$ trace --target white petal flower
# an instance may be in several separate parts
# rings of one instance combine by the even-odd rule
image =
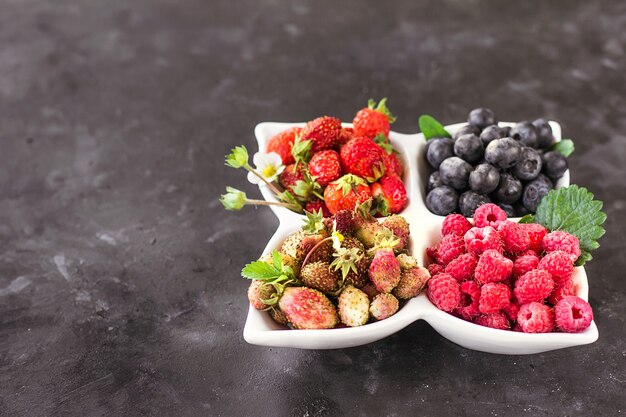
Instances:
[[[253,155],[253,162],[255,166],[255,171],[264,177],[269,182],[273,182],[284,169],[280,155],[274,152],[266,153],[258,152]],[[255,185],[261,182],[260,178],[251,172],[248,172],[248,180]]]

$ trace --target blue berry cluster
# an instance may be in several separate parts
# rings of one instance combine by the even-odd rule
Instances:
[[[459,129],[451,138],[435,138],[430,140],[426,148],[426,159],[434,170],[428,178],[426,204],[429,210],[438,215],[446,215],[457,211],[468,217],[473,216],[475,209],[484,203],[495,202],[511,217],[534,213],[541,199],[551,190],[567,169],[567,160],[560,152],[548,151],[555,141],[551,127],[545,119],[538,119],[532,122],[522,121],[511,127],[500,127],[493,111],[486,108],[476,108],[469,113],[468,124]]]

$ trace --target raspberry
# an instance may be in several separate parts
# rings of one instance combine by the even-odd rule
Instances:
[[[466,252],[464,241],[463,237],[451,234],[444,236],[437,250],[437,261],[439,264],[446,265],[451,261],[456,258],[460,255]]]
[[[428,281],[428,297],[435,306],[441,310],[449,312],[455,309],[459,304],[461,296],[461,291],[458,282],[451,276],[449,274],[441,273]]]
[[[460,236],[464,236],[467,231],[472,228],[471,224],[463,215],[459,214],[450,214],[444,219],[441,230],[442,235],[454,234]]]
[[[502,221],[507,219],[507,215],[501,208],[494,204],[488,203],[489,204],[484,204],[476,209],[473,216],[474,222],[476,227],[481,227],[490,226],[495,227],[498,221]]]
[[[470,321],[480,314],[479,307],[479,300],[481,292],[480,286],[474,281],[465,281],[460,284],[461,298],[459,305],[455,312],[464,319]]]
[[[433,263],[428,266],[428,270],[431,276],[432,277],[444,271],[444,267],[443,266],[436,263]]]
[[[555,318],[554,311],[549,306],[536,302],[522,305],[517,316],[517,321],[524,333],[544,333],[553,331],[555,323]]]
[[[513,274],[516,279],[528,272],[537,268],[540,260],[538,256],[532,251],[527,251],[522,255],[517,257],[514,262],[513,270]]]
[[[554,287],[554,282],[550,274],[542,270],[532,270],[523,275],[515,282],[514,293],[517,300],[520,304],[525,304],[533,302],[541,302],[550,295]]]
[[[483,284],[491,282],[497,282],[505,280],[512,274],[513,262],[496,250],[486,250],[478,261],[475,271],[475,278],[478,283]]]
[[[538,269],[544,270],[550,273],[553,279],[557,285],[562,285],[571,278],[574,267],[569,254],[565,252],[557,250],[558,251],[551,252],[544,256],[540,261],[538,265]]]
[[[480,312],[486,314],[495,313],[510,304],[511,292],[507,285],[498,283],[487,283],[481,287],[481,292],[479,302],[479,308]]]
[[[488,227],[481,228],[475,227],[471,229],[465,234],[464,239],[465,244],[468,251],[479,255],[488,250],[496,250],[502,253],[502,242],[500,236],[494,228],[487,226]]]
[[[498,226],[498,230],[504,245],[505,252],[511,254],[518,254],[527,250],[530,245],[530,239],[527,230],[517,223],[507,221],[505,222],[501,222]]]
[[[557,327],[564,332],[573,333],[581,332],[589,327],[593,318],[593,312],[589,303],[576,296],[567,296],[558,302],[554,309]]]
[[[539,224],[533,223],[526,224],[519,224],[525,229],[529,236],[530,240],[529,248],[538,254],[543,253],[543,244],[542,242],[544,237],[548,232],[546,228]]]
[[[471,279],[473,277],[474,273],[477,263],[477,257],[472,253],[466,253],[459,256],[455,259],[450,262],[445,268],[445,273],[449,274],[455,278],[459,282]]]
[[[427,247],[426,252],[427,256],[431,259],[436,261],[437,257],[438,252],[437,247]]]
[[[509,321],[507,317],[504,313],[500,312],[494,313],[481,315],[475,319],[474,323],[479,325],[496,329],[505,330],[510,329],[510,325]]]
[[[502,310],[509,318],[512,322],[516,322],[518,313],[519,311],[519,305],[514,303],[510,303],[509,305],[505,306]]]
[[[562,231],[555,231],[546,235],[543,239],[543,247],[546,252],[553,252],[559,250],[569,254],[573,262],[575,262],[581,254],[578,237]]]
[[[575,287],[573,281],[570,279],[565,282],[564,284],[556,286],[555,287],[552,292],[548,298],[548,303],[554,306],[563,298],[567,296],[575,295]]]

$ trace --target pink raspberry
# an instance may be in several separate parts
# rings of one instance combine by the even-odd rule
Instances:
[[[455,278],[459,282],[471,279],[473,277],[474,273],[477,263],[477,257],[472,253],[465,253],[450,262],[445,268],[445,273],[449,274]]]
[[[509,303],[508,305],[504,307],[501,311],[505,313],[509,318],[512,322],[516,322],[518,313],[519,311],[519,305],[514,303]]]
[[[540,260],[538,256],[532,251],[526,251],[523,255],[519,256],[515,259],[513,269],[513,273],[514,277],[518,278],[528,272],[537,268]]]
[[[426,252],[427,256],[432,260],[436,260],[438,252],[437,247],[427,247]]]
[[[428,266],[428,270],[429,272],[431,277],[433,277],[438,274],[444,271],[444,267],[443,266],[436,263],[432,263]]]
[[[460,236],[464,236],[467,231],[472,228],[471,224],[463,215],[459,214],[449,214],[444,220],[442,225],[441,232],[443,236],[450,234],[454,234]]]
[[[557,250],[558,251],[551,252],[545,255],[540,261],[538,265],[538,269],[544,270],[550,273],[553,279],[557,285],[561,285],[571,278],[574,268],[573,263],[569,254],[565,252]]]
[[[443,265],[447,265],[451,261],[456,258],[460,255],[466,252],[466,250],[464,242],[463,237],[452,234],[448,234],[450,235],[443,236],[442,240],[438,247],[437,259],[437,263]]]
[[[554,311],[549,306],[536,302],[532,302],[527,304],[522,305],[517,316],[517,322],[520,326],[523,332],[528,333],[546,333],[554,330],[555,322],[555,318]]]
[[[551,276],[548,272],[541,270],[532,270],[523,275],[515,282],[514,293],[517,300],[520,304],[525,304],[533,302],[541,302],[550,295],[554,287],[554,282]]]
[[[488,314],[483,314],[479,316],[475,319],[474,323],[479,325],[496,329],[505,330],[510,329],[510,325],[509,321],[507,317],[504,313],[500,312]]]
[[[511,292],[508,286],[498,283],[487,283],[482,286],[479,302],[479,308],[480,312],[486,314],[495,313],[510,304]]]
[[[575,262],[581,254],[579,243],[579,239],[575,236],[563,231],[555,231],[545,235],[542,242],[544,250],[549,253],[559,250],[569,254],[573,262]]]
[[[554,306],[563,298],[567,296],[575,295],[575,288],[573,280],[569,279],[564,284],[556,286],[555,287],[552,292],[548,298],[548,303]]]
[[[441,310],[449,312],[455,309],[459,304],[461,297],[461,291],[458,282],[451,276],[448,274],[442,273],[432,278],[428,282],[428,289],[427,293],[430,300],[435,306]]]
[[[490,226],[494,227],[498,221],[502,221],[507,219],[507,215],[501,208],[494,204],[488,203],[489,204],[484,204],[476,209],[473,216],[474,222],[476,227],[481,227]]]
[[[559,329],[565,332],[572,333],[581,332],[589,327],[593,318],[593,312],[589,303],[576,296],[567,296],[558,302],[554,309],[556,318],[556,324]]]
[[[455,311],[460,316],[466,320],[470,321],[480,314],[479,307],[479,301],[481,290],[479,285],[474,281],[465,281],[460,284],[461,298],[459,305]]]
[[[513,267],[513,262],[496,250],[486,250],[479,259],[475,271],[475,278],[478,283],[483,284],[491,282],[497,282],[505,280],[511,275]]]
[[[530,223],[526,224],[520,224],[526,231],[528,233],[530,240],[529,248],[538,254],[541,254],[543,251],[543,244],[542,242],[544,237],[548,232],[546,228],[539,224],[535,223]]]
[[[465,244],[468,251],[479,255],[488,250],[496,250],[502,253],[502,242],[500,236],[494,228],[487,226],[488,227],[481,228],[475,227],[471,229],[465,234],[464,239]]]
[[[506,221],[500,223],[498,226],[498,232],[500,235],[504,245],[505,252],[511,254],[518,254],[527,250],[530,245],[530,240],[527,230],[517,223]]]

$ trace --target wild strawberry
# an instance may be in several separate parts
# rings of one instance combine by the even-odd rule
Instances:
[[[357,207],[355,211],[355,222],[356,226],[354,234],[363,244],[368,249],[372,247],[376,244],[377,237],[384,231],[382,224],[377,221],[370,213],[372,200],[369,200]]]
[[[373,259],[368,271],[368,275],[370,280],[375,286],[378,291],[383,292],[390,292],[397,286],[401,278],[401,270],[400,265],[394,254],[393,249],[389,248],[381,248],[376,251]]]
[[[320,211],[318,210],[322,210],[322,213],[325,218],[329,218],[333,215],[332,214],[328,209],[326,205],[322,200],[315,198],[311,200],[305,205],[305,211],[310,212],[314,212],[316,213]]]
[[[401,216],[397,215],[391,215],[382,221],[382,226],[388,229],[399,239],[399,243],[393,249],[398,251],[403,249],[407,246],[409,238],[410,232],[409,225],[405,218]]]
[[[340,243],[340,247],[336,248],[333,254],[334,259],[331,264],[331,267],[340,272],[343,280],[347,283],[361,288],[367,281],[367,273],[368,261],[365,255],[365,249],[363,245],[358,239],[351,237],[345,237]]]
[[[402,270],[414,268],[418,268],[418,263],[416,259],[413,256],[405,254],[399,254],[397,257],[399,263]]]
[[[271,306],[267,304],[263,301],[270,299],[276,293],[276,289],[272,285],[262,281],[258,280],[253,280],[250,284],[249,288],[247,293],[250,304],[257,310],[263,310]]]
[[[299,127],[293,127],[277,134],[268,141],[267,148],[267,152],[276,152],[281,158],[284,165],[294,164],[295,160],[292,154],[292,149],[296,136],[299,135],[302,129]]]
[[[334,306],[331,302],[325,295],[318,291],[307,287],[286,287],[278,303],[279,307],[291,324],[298,329],[322,329],[333,328],[338,322],[337,312]]]
[[[342,146],[354,137],[354,129],[349,127],[346,127],[341,129],[337,142],[337,144],[340,148]]]
[[[386,98],[384,98],[377,104],[372,98],[368,102],[368,107],[358,111],[353,121],[354,130],[356,135],[360,136],[364,136],[372,139],[379,134],[383,134],[385,137],[389,137],[390,123],[394,122],[396,118],[392,115],[386,105]]]
[[[279,183],[287,190],[293,190],[297,185],[298,181],[304,181],[305,179],[304,165],[299,165],[291,164],[286,166],[282,173],[279,176]]]
[[[386,216],[390,214],[396,214],[403,210],[406,206],[408,201],[406,189],[402,181],[399,177],[385,175],[377,182],[371,185],[372,194],[376,201],[376,206],[378,211],[382,216]]]
[[[286,325],[288,324],[288,320],[285,314],[278,308],[273,308],[269,309],[270,315],[275,322],[282,325]]]
[[[404,171],[404,166],[401,159],[397,153],[393,152],[389,154],[385,152],[383,155],[383,161],[385,168],[385,172],[389,175],[394,175],[402,178]]]
[[[381,293],[375,288],[374,284],[368,281],[367,283],[360,288],[363,292],[367,294],[369,299],[370,299],[370,303],[373,299],[377,295]]]
[[[356,226],[354,218],[354,212],[349,210],[341,210],[336,213],[323,221],[327,229],[330,230],[336,229],[339,232],[344,235],[352,234]]]
[[[371,316],[377,320],[383,320],[391,316],[397,312],[399,308],[399,302],[397,298],[391,294],[387,293],[381,293],[374,297],[370,304],[369,313],[370,311]]]
[[[377,181],[384,173],[385,169],[383,155],[384,151],[371,139],[364,137],[355,137],[343,146],[340,150],[340,154],[342,167],[345,172],[359,176],[366,179],[369,183]]]
[[[340,210],[352,210],[358,205],[371,198],[371,192],[370,188],[362,178],[351,174],[347,174],[337,180],[330,183],[326,188],[324,192],[324,200],[330,212],[334,214]]]
[[[393,290],[393,294],[400,299],[407,299],[415,297],[421,293],[430,278],[430,274],[426,268],[418,267],[406,269],[402,269],[400,280],[396,287]]]
[[[328,185],[331,182],[337,179],[341,176],[341,166],[339,154],[333,150],[326,150],[315,153],[309,162],[308,169],[313,179],[323,187]]]
[[[300,278],[304,285],[311,288],[316,289],[324,293],[329,293],[339,290],[340,275],[335,271],[330,268],[330,264],[327,262],[309,262],[301,268]]]
[[[320,151],[332,148],[337,142],[342,128],[340,119],[328,116],[324,116],[315,119],[307,123],[302,129],[301,134],[302,140],[309,140],[312,142],[312,146],[311,150],[313,154]]]
[[[369,320],[369,311],[370,303],[367,294],[351,285],[347,285],[341,293],[338,299],[338,309],[341,320],[341,322],[351,327],[355,327],[363,325]]]

